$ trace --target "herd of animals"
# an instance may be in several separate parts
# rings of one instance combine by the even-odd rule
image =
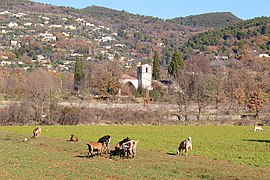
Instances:
[[[133,140],[127,137],[128,138],[125,138],[121,141],[116,144],[115,149],[114,151],[110,151],[111,155],[119,155],[120,157],[127,158],[135,158],[136,154],[136,149],[138,144],[138,140]],[[96,142],[90,142],[86,144],[88,147],[88,155],[89,157],[95,155],[92,153],[96,152],[98,153],[95,154],[101,156],[104,151],[107,155],[109,153],[109,149],[111,139],[111,135],[107,135],[102,137]],[[182,141],[177,149],[177,150],[176,154],[179,155],[184,154],[184,150],[187,157],[189,150],[192,150],[192,138],[188,137],[186,140]],[[38,127],[33,130],[33,137],[31,138],[39,138],[41,134],[41,127]],[[71,134],[69,141],[70,141],[76,142],[80,140],[75,135]],[[258,125],[254,125],[254,132],[259,131],[263,131],[262,127]],[[25,141],[29,140],[27,138],[23,140]]]
[[[111,154],[118,155],[121,157],[126,158],[124,157],[131,158],[135,158],[138,141],[133,140],[127,137],[127,138],[124,139],[116,144],[115,149],[115,150],[110,152]],[[97,155],[101,156],[104,151],[107,155],[109,152],[109,148],[111,137],[110,135],[107,135],[102,137],[96,142],[90,142],[86,144],[88,147],[88,156],[93,156],[94,154],[92,153],[97,152],[96,156]],[[39,138],[41,134],[41,127],[38,127],[33,130],[33,134],[32,138]],[[79,141],[79,138],[72,134],[69,140],[70,141],[76,142]],[[25,137],[24,141],[28,141],[27,137],[26,139]]]

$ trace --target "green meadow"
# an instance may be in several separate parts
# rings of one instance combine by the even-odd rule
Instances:
[[[270,127],[264,127],[264,132],[253,132],[253,127],[249,126],[115,126],[112,125],[108,126],[42,126],[41,138],[35,139],[31,138],[34,126],[0,126],[0,179],[73,179],[101,178],[110,179],[225,179],[269,179],[270,167]],[[115,156],[104,155],[100,157],[95,156],[90,158],[86,156],[88,151],[86,144],[87,142],[96,141],[101,137],[108,134],[111,135],[111,144],[110,149],[113,150],[116,143],[127,137],[135,140],[139,140],[137,152],[137,157],[134,159],[125,159]],[[193,149],[192,153],[187,157],[174,155],[180,142],[190,136],[192,137]],[[71,133],[79,137],[79,142],[68,142]],[[23,138],[30,138],[28,142],[23,142]]]

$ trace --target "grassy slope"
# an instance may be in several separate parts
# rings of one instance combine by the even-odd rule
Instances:
[[[27,137],[31,136],[32,127],[0,127],[0,179],[7,178],[31,179],[35,178],[40,179],[75,179],[96,178],[100,177],[116,179],[132,177],[138,179],[143,178],[176,178],[233,179],[237,178],[246,179],[267,179],[270,172],[269,147],[270,149],[269,136],[269,130],[267,126],[263,133],[255,133],[250,131],[251,127],[203,127],[163,126],[46,126],[42,128],[42,137],[39,139],[32,139],[26,143],[21,140]],[[87,152],[87,147],[84,142],[90,141],[94,141],[106,134],[112,135],[112,146],[118,141],[128,136],[134,139],[139,139],[138,154],[137,158],[133,160],[121,159],[115,156],[111,159],[107,156],[90,158],[86,158]],[[174,154],[180,140],[188,136],[193,136],[194,153],[192,157],[175,157]],[[75,133],[83,141],[76,143],[67,142],[70,133]],[[233,145],[229,140],[240,143],[243,147]],[[238,163],[253,164],[253,165],[241,165]],[[222,161],[218,159],[226,159],[231,161]],[[219,143],[213,141],[224,141]],[[266,167],[255,167],[254,165]],[[210,159],[204,156],[210,156]]]

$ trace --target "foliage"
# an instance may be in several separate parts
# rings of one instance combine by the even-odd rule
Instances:
[[[165,90],[163,89],[154,89],[151,91],[149,91],[149,94],[152,100],[157,102],[161,102],[165,100],[166,100],[166,96],[167,94]]]
[[[114,61],[112,62],[107,62],[97,65],[93,72],[91,76],[91,80],[94,93],[102,96],[117,95],[119,91],[120,86],[120,82],[119,81],[122,74],[122,68],[119,62],[118,61]]]
[[[218,28],[230,25],[237,22],[241,21],[241,19],[240,19],[231,13],[227,12],[219,12],[215,13],[209,13],[197,15],[195,15],[184,17],[176,18],[169,20],[169,21],[181,24],[182,25],[190,26],[195,27],[203,27],[214,28]]]
[[[267,95],[261,90],[263,89],[257,89],[252,92],[250,97],[249,98],[247,106],[248,108],[255,111],[256,115],[258,115],[259,111],[262,109],[265,104],[267,100],[265,95]]]
[[[74,75],[74,90],[79,91],[80,89],[80,91],[84,88],[85,74],[82,60],[81,59],[77,59],[76,61]]]
[[[152,78],[155,80],[159,80],[160,78],[160,61],[158,51],[155,51],[153,65],[153,69]]]
[[[191,38],[183,45],[181,49],[185,57],[191,54],[193,50],[198,49],[201,51],[206,51],[207,47],[215,46],[218,47],[224,47],[219,49],[221,50],[226,48],[228,49],[232,49],[235,54],[239,57],[242,55],[245,55],[246,51],[245,48],[247,48],[251,51],[255,49],[260,50],[263,52],[264,48],[263,48],[257,44],[257,41],[264,41],[263,44],[268,44],[267,38],[269,35],[269,29],[268,27],[270,22],[270,18],[266,17],[259,17],[261,18],[256,18],[239,22],[226,27],[220,28],[215,30],[209,31],[196,35]]]
[[[180,72],[182,71],[180,70],[183,70],[185,65],[183,60],[182,55],[178,50],[179,49],[175,49],[175,51],[172,57],[172,59],[168,67],[168,73],[172,76],[176,77],[179,73]]]

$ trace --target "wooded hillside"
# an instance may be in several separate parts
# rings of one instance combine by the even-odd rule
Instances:
[[[218,12],[216,13],[209,13],[197,15],[190,15],[192,16],[174,18],[168,21],[176,23],[187,26],[197,27],[212,28],[217,28],[227,26],[237,22],[239,22],[242,20],[229,12]]]

